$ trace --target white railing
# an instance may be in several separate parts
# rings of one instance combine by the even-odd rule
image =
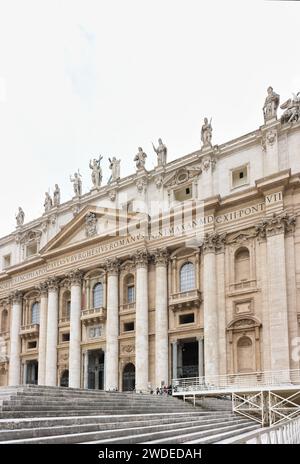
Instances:
[[[283,424],[266,428],[259,429],[258,431],[250,432],[241,436],[238,438],[233,438],[226,440],[227,444],[290,444],[300,444],[300,416]]]
[[[172,387],[173,395],[198,394],[203,394],[213,392],[222,394],[222,392],[227,393],[238,391],[265,390],[276,387],[281,387],[291,388],[296,385],[300,386],[300,369],[291,370],[269,371],[238,374],[234,374],[214,376],[173,379],[172,382]]]

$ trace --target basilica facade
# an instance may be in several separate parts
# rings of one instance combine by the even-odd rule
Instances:
[[[297,346],[300,334],[300,133],[299,102],[296,97],[285,102],[281,116],[277,116],[280,98],[270,87],[264,105],[263,124],[252,132],[220,145],[213,145],[211,122],[205,119],[201,132],[202,147],[196,151],[171,162],[167,162],[167,148],[160,138],[155,151],[157,167],[147,171],[147,155],[141,147],[134,159],[135,173],[124,178],[120,176],[120,160],[110,159],[111,177],[107,185],[102,185],[102,157],[89,163],[92,173],[91,191],[83,193],[79,170],[71,179],[74,187],[74,197],[65,203],[60,203],[60,188],[56,185],[52,196],[46,195],[43,216],[26,223],[26,213],[19,207],[16,230],[0,239],[0,385],[34,384],[96,389],[146,391],[168,384],[175,378],[292,370],[300,368]]]

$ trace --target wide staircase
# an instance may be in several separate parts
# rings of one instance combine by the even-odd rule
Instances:
[[[234,415],[230,410],[211,410],[185,403],[181,400],[170,396],[130,393],[110,392],[54,387],[32,386],[22,386],[20,387],[0,387],[0,443],[20,444],[45,443],[67,443],[127,444],[136,443],[161,444],[174,443],[215,443],[237,435],[258,429],[258,424],[241,416]]]

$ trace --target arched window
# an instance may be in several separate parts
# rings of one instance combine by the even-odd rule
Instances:
[[[39,324],[40,320],[40,306],[38,302],[34,302],[31,308],[31,324]]]
[[[246,281],[250,280],[250,258],[249,251],[247,248],[243,247],[238,250],[235,254],[235,282],[239,282]]]
[[[125,302],[129,304],[134,302],[135,300],[135,293],[134,276],[131,274],[130,274],[126,276],[124,280],[124,298]]]
[[[4,332],[8,331],[8,312],[5,308],[2,312],[1,317],[1,321],[0,332]]]
[[[181,267],[180,272],[180,290],[181,292],[185,292],[191,290],[195,288],[195,273],[194,266],[191,262],[187,262]]]
[[[93,288],[93,308],[99,308],[103,306],[103,284],[100,282],[96,284],[95,285]]]

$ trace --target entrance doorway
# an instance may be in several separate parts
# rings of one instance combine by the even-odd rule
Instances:
[[[197,340],[193,341],[183,341],[179,344],[178,349],[178,363],[177,374],[179,378],[190,377],[197,377],[199,374],[199,350],[198,341]]]
[[[134,364],[130,363],[129,363],[127,364],[126,364],[123,371],[122,382],[122,390],[125,391],[133,391],[135,388],[135,368]]]
[[[37,385],[38,381],[38,361],[36,360],[26,361],[26,384],[33,384]]]
[[[88,389],[103,390],[104,388],[104,352],[100,349],[98,350],[92,350],[88,352]]]
[[[67,369],[63,371],[60,379],[60,386],[63,387],[68,387],[69,385],[69,372]]]

